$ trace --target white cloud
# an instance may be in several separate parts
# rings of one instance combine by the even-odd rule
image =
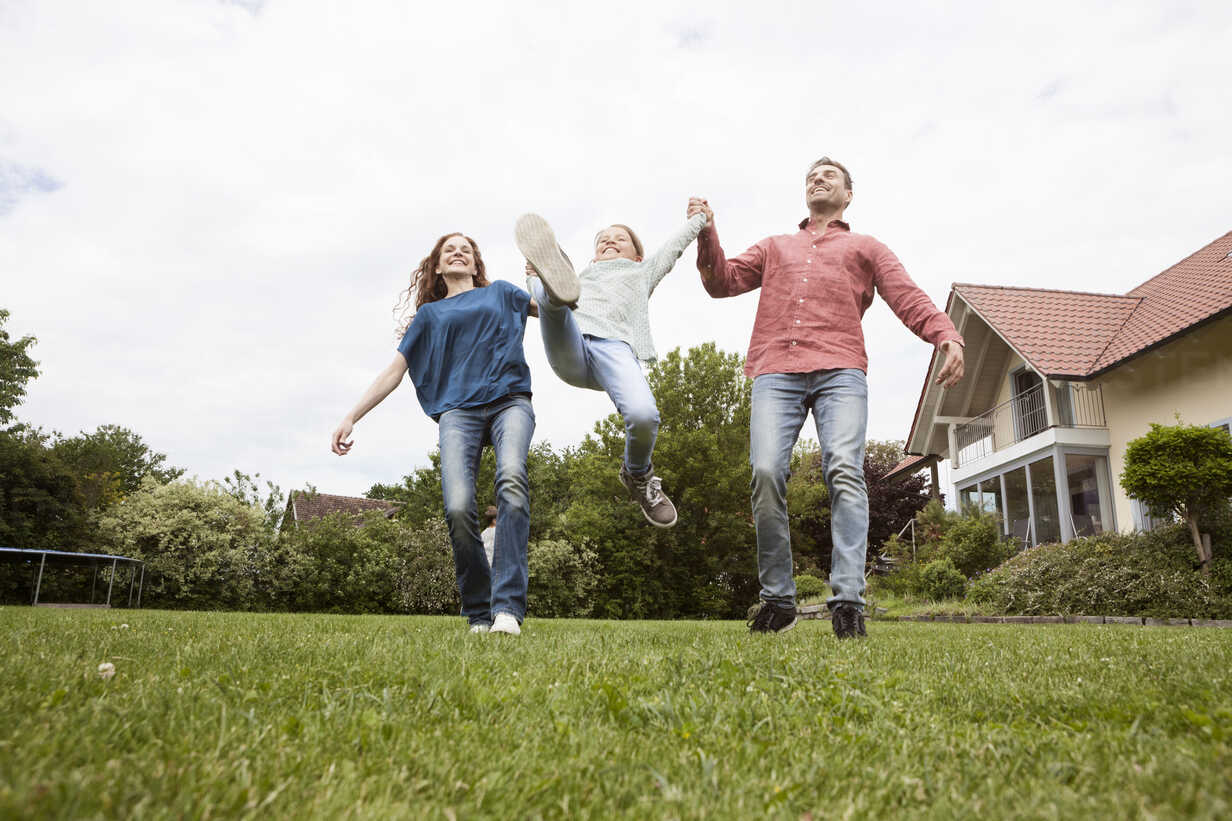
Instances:
[[[628,3],[615,10],[470,2],[436,9],[408,3],[150,2],[110,6],[30,1],[0,8],[0,169],[0,273],[11,332],[36,334],[43,371],[21,413],[30,420],[70,432],[112,422],[129,426],[192,473],[217,478],[237,467],[292,485],[353,494],[426,463],[436,435],[406,386],[358,425],[353,455],[338,460],[325,446],[334,424],[393,353],[391,309],[413,266],[440,233],[462,229],[477,239],[495,276],[522,281],[511,225],[527,209],[549,216],[574,259],[583,258],[595,229],[612,220],[630,223],[653,247],[680,222],[690,193],[709,197],[729,252],[791,227],[801,215],[802,169],[823,152],[842,159],[856,175],[852,225],[885,240],[939,305],[954,280],[1123,292],[1229,228],[1226,82],[1232,15],[1224,3],[1040,4],[1012,7],[953,2],[916,9],[809,3]],[[713,339],[726,350],[745,350],[757,296],[711,301],[698,285],[691,248],[651,301],[652,323],[660,351]],[[877,303],[866,318],[871,390],[870,436],[905,437],[930,352]],[[538,436],[557,445],[576,443],[610,407],[605,396],[564,387],[549,371],[532,321],[525,346],[535,379]]]

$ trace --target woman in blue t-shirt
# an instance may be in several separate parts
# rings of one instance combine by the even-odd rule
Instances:
[[[438,422],[443,498],[464,615],[473,633],[496,632],[518,635],[526,608],[529,496],[526,459],[536,420],[531,403],[531,381],[522,346],[527,315],[534,312],[529,293],[505,281],[488,282],[477,244],[467,236],[455,233],[442,236],[417,268],[403,301],[415,305],[393,361],[384,369],[333,433],[331,450],[342,456],[350,451],[352,427],[399,385],[408,371],[423,411]],[[496,458],[497,522],[493,560],[489,568],[481,539],[475,499],[475,483],[482,446],[491,442]]]

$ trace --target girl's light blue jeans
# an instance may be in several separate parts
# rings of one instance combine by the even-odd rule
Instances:
[[[753,381],[750,438],[750,459],[752,467],[752,508],[755,522],[761,600],[788,607],[796,602],[786,496],[792,451],[808,412],[812,410],[822,453],[822,472],[830,495],[832,544],[830,607],[845,601],[863,608],[864,578],[869,517],[867,491],[863,469],[867,420],[867,385],[864,372],[858,369],[833,369],[804,373],[762,374]]]
[[[530,505],[527,469],[527,454],[535,426],[535,417],[529,396],[518,393],[480,407],[449,410],[439,417],[441,476],[445,513],[452,545],[462,613],[470,624],[490,624],[496,613],[508,613],[521,622],[526,612],[527,556]],[[490,442],[495,450],[497,515],[494,556],[489,568],[481,537],[476,505],[476,483],[482,447]]]
[[[530,277],[528,286],[539,307],[539,319],[546,354],[553,371],[565,382],[576,387],[606,391],[624,420],[626,429],[625,466],[629,473],[641,476],[650,469],[660,418],[652,391],[631,346],[622,340],[600,338],[582,334],[569,308],[551,305],[537,277]]]

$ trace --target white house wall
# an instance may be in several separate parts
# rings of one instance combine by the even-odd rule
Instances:
[[[1154,351],[1137,357],[1093,382],[1101,386],[1110,442],[1110,469],[1114,486],[1117,522],[1122,530],[1133,529],[1131,502],[1120,485],[1119,478],[1124,466],[1124,454],[1129,441],[1148,432],[1151,424],[1175,425],[1177,413],[1185,424],[1208,425],[1232,416],[1232,317],[1224,317]]]

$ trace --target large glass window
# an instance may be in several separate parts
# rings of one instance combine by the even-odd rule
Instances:
[[[1030,546],[1030,515],[1025,468],[1020,467],[1004,474],[1005,488],[1004,506],[1006,519],[1009,525],[1009,532],[1019,546]]]
[[[1003,523],[1004,521],[1000,477],[992,477],[981,482],[979,486],[981,493],[981,507],[984,512],[993,514],[998,517],[998,522]]]
[[[979,491],[978,483],[959,490],[959,512],[964,514],[971,510],[978,510],[980,506]]]
[[[1107,528],[1103,520],[1100,489],[1099,472],[1104,470],[1104,457],[1075,454],[1066,454],[1066,461],[1069,499],[1074,531],[1076,536],[1088,536],[1101,533]]]
[[[1034,510],[1035,544],[1059,542],[1061,538],[1055,473],[1053,469],[1053,458],[1049,456],[1030,464],[1031,493]]]

